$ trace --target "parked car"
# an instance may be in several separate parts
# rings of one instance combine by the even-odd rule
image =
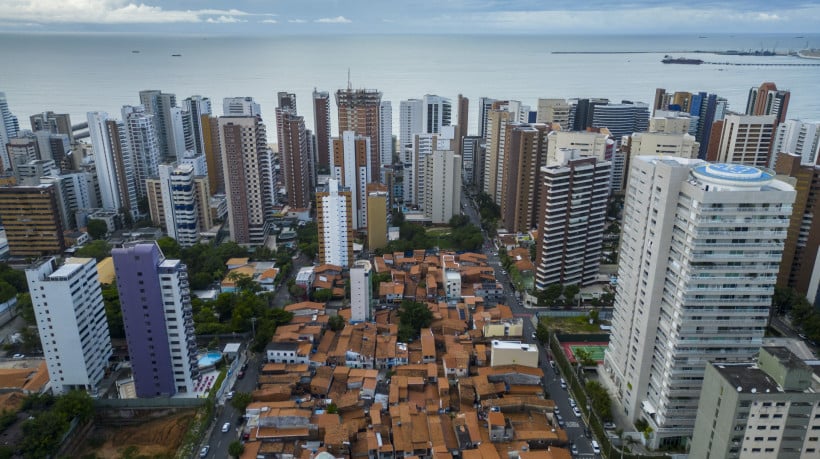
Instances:
[[[222,432],[225,433],[229,432],[230,428],[230,422],[227,422],[223,424],[222,428]]]
[[[560,381],[560,386],[561,388],[566,390],[567,389],[567,385],[565,380],[562,377]]]
[[[596,440],[592,440],[591,443],[593,451],[596,454],[600,454],[601,452],[600,446]]]
[[[573,398],[569,398],[569,400],[568,400],[571,407],[575,408],[577,407],[577,403],[576,402]]]
[[[26,356],[23,354],[17,353],[12,356],[13,359],[24,359]]]
[[[234,397],[235,393],[234,391],[231,391],[227,393],[226,398],[227,400],[231,400]]]
[[[579,453],[577,446],[573,443],[571,446],[571,454],[576,455],[580,454]]]
[[[208,455],[210,447],[209,445],[205,445],[200,451],[199,457],[201,458],[205,458]]]
[[[243,379],[245,375],[245,371],[244,370],[240,370],[237,375],[238,380],[239,379]]]
[[[581,417],[581,412],[577,406],[575,407],[573,407],[573,413],[574,413],[576,417]]]
[[[605,422],[603,425],[605,430],[614,430],[616,429],[616,425],[612,422]]]

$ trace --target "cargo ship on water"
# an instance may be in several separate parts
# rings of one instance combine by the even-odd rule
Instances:
[[[703,64],[704,61],[700,59],[684,58],[675,58],[671,56],[667,55],[662,59],[662,63],[667,64],[681,64],[698,65]]]

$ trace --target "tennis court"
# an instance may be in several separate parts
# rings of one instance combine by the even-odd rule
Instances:
[[[586,351],[589,355],[591,359],[599,363],[602,363],[604,359],[604,354],[608,344],[607,342],[593,343],[588,342],[578,343],[568,342],[570,343],[562,343],[565,354],[571,363],[577,363],[576,352],[580,350]]]

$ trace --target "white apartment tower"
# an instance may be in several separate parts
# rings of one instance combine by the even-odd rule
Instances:
[[[772,150],[773,156],[771,164],[775,165],[777,155],[781,153],[791,153],[801,156],[801,164],[817,164],[820,159],[820,121],[806,122],[798,120],[786,120],[777,127],[774,143]]]
[[[183,104],[185,111],[190,118],[191,125],[196,154],[201,155],[205,155],[205,143],[203,127],[203,123],[208,121],[203,119],[203,116],[210,116],[212,112],[211,102],[209,98],[198,95],[195,95],[184,99]]]
[[[145,179],[157,175],[161,156],[158,137],[156,133],[152,115],[148,114],[142,106],[122,106],[122,117],[128,138],[128,143],[134,167],[136,192],[138,198],[146,196]]]
[[[424,95],[422,101],[422,132],[430,134],[435,134],[440,133],[442,127],[451,125],[452,113],[452,103],[450,99],[435,95]]]
[[[0,164],[3,170],[10,170],[11,164],[5,146],[9,141],[17,136],[19,129],[19,123],[17,117],[13,115],[9,109],[7,100],[4,92],[0,92]]]
[[[484,161],[484,175],[483,192],[489,195],[496,203],[500,205],[501,199],[501,193],[503,189],[503,175],[504,153],[506,141],[506,125],[516,121],[513,113],[509,111],[500,109],[492,109],[487,114],[487,123],[485,135],[486,143],[486,149]]]
[[[94,164],[97,174],[102,207],[106,209],[117,211],[127,209],[131,211],[133,216],[137,211],[138,193],[138,174],[134,158],[132,154],[128,132],[123,122],[112,118],[106,112],[88,112],[89,132],[94,153]]]
[[[461,194],[461,176],[462,158],[451,150],[440,150],[436,149],[425,158],[423,166],[425,173],[425,184],[423,192],[423,207],[425,215],[431,219],[433,224],[446,224],[453,216],[458,214],[460,210]]]
[[[631,420],[645,419],[653,430],[649,443],[654,448],[665,445],[682,445],[692,435],[706,362],[725,363],[748,361],[754,357],[762,344],[794,199],[796,194],[792,186],[755,167],[672,157],[637,156],[631,162],[626,192],[616,295],[611,338],[604,360],[605,374],[615,386],[615,393]]]
[[[87,391],[91,396],[96,395],[105,373],[105,369],[112,354],[112,345],[94,258],[68,258],[63,265],[58,267],[55,258],[51,258],[25,271],[27,279],[49,375],[51,390],[58,395],[76,389]]]
[[[576,285],[581,286],[591,284],[597,280],[602,253],[602,246],[609,189],[611,163],[595,157],[582,155],[578,150],[561,149],[557,153],[558,163],[540,168],[543,200],[539,211],[535,287],[540,290],[553,284]]]
[[[423,110],[423,101],[419,99],[409,99],[400,102],[399,112],[399,149],[412,148],[415,135],[423,132],[422,112]]]
[[[380,153],[379,151],[381,168],[390,167],[393,163],[393,130],[392,105],[390,101],[380,101],[379,116],[379,124],[380,122],[379,134],[381,138],[379,143]],[[383,169],[380,173],[381,182],[385,184],[385,174]]]
[[[368,321],[372,319],[371,306],[372,294],[371,265],[369,261],[365,260],[358,260],[350,269],[351,323],[355,323]]]
[[[572,124],[569,117],[570,110],[570,106],[565,99],[550,99],[538,98],[536,121],[538,123],[558,123],[563,131],[567,131],[571,130]]]
[[[199,228],[199,202],[194,181],[194,169],[191,165],[185,164],[177,166],[173,164],[164,164],[159,166],[159,177],[167,234],[178,242],[181,246],[186,247],[196,244],[199,240],[199,232],[208,228]]]
[[[261,106],[251,97],[228,97],[223,99],[223,116],[261,116]]]
[[[353,261],[353,242],[352,201],[350,191],[341,188],[338,180],[329,179],[326,190],[317,190],[317,216],[319,243],[319,254],[320,263],[337,265],[347,269]]]

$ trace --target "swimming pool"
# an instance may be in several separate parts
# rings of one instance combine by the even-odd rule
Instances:
[[[218,351],[208,351],[205,355],[201,355],[198,360],[198,366],[201,368],[212,366],[222,358],[222,353]]]

